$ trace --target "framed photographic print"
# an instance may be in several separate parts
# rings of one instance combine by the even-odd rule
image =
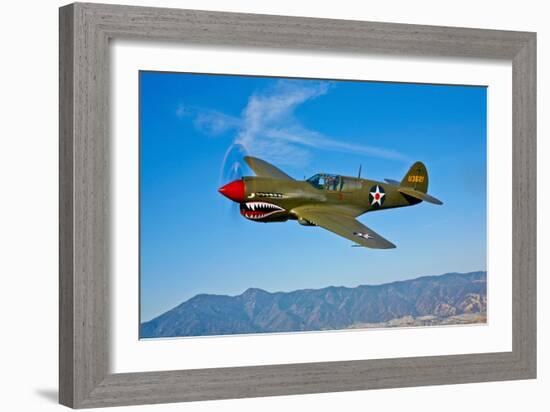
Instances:
[[[535,124],[536,36],[532,33],[76,3],[60,10],[60,402],[77,408],[534,378],[536,374],[536,205]]]

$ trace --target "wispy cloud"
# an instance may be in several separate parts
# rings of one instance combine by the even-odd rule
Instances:
[[[296,118],[294,114],[297,107],[327,94],[333,85],[328,82],[291,83],[283,81],[276,83],[271,89],[251,95],[239,118],[218,111],[180,106],[176,113],[180,117],[191,116],[196,128],[209,135],[217,135],[231,130],[235,131],[234,145],[243,146],[248,153],[282,165],[299,165],[307,161],[312,150],[321,150],[346,152],[381,158],[397,160],[407,160],[404,155],[396,151],[378,147],[349,143],[339,138],[333,137],[304,127]]]
[[[209,135],[218,135],[229,130],[239,130],[243,122],[239,118],[217,111],[209,109],[203,109],[192,106],[179,105],[176,111],[176,115],[180,118],[190,117],[192,120],[195,127],[202,132]]]

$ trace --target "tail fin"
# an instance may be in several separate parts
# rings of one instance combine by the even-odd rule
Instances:
[[[426,193],[428,189],[428,175],[427,170],[425,166],[422,162],[418,161],[411,166],[409,170],[400,183],[401,187],[410,188],[419,191],[423,193]]]

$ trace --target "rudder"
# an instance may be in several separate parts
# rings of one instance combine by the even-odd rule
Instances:
[[[425,166],[421,161],[416,161],[410,168],[400,183],[401,187],[408,187],[421,192],[426,193],[428,189],[428,175],[427,170]]]

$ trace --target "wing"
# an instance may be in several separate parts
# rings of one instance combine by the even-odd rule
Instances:
[[[375,232],[358,221],[353,217],[337,211],[332,210],[327,207],[306,207],[294,208],[294,212],[300,217],[323,228],[339,235],[365,247],[377,249],[384,249],[395,248],[395,245],[382,237]]]
[[[253,157],[249,156],[245,156],[244,159],[250,168],[254,171],[256,175],[265,177],[269,177],[279,179],[295,180],[294,179],[279,169],[272,165],[258,158]]]

